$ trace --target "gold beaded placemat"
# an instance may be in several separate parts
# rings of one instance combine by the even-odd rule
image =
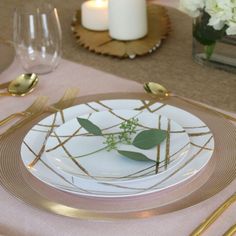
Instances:
[[[77,10],[75,18],[71,26],[72,32],[74,33],[76,40],[78,44],[92,52],[99,54],[104,55],[114,56],[120,58],[129,58],[133,59],[137,56],[145,55],[153,52],[160,47],[161,43],[167,36],[170,30],[170,20],[168,16],[167,11],[164,7],[157,5],[152,4],[147,6],[148,20],[148,34],[144,37],[138,40],[126,41],[121,41],[110,38],[108,31],[103,31],[101,32],[88,30],[81,25],[81,10]]]

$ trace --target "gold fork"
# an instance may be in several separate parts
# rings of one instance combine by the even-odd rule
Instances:
[[[30,107],[25,110],[28,111],[27,116],[25,118],[21,119],[15,123],[15,124],[10,127],[4,132],[0,135],[0,137],[6,136],[7,135],[12,132],[18,128],[19,128],[29,121],[31,118],[41,113],[45,110],[45,107],[47,103],[48,99],[49,98],[45,96],[41,96],[37,98]]]
[[[70,88],[68,89],[67,89],[62,97],[58,102],[53,105],[49,107],[49,111],[58,111],[62,109],[64,109],[72,105],[74,102],[79,91],[79,89],[77,88]]]
[[[190,235],[191,236],[198,236],[202,234],[205,230],[219,218],[219,216],[235,202],[236,202],[236,192],[230,197],[215,210],[208,218],[193,231]]]
[[[79,91],[79,89],[77,88],[70,88],[66,90],[62,98],[56,103],[48,107],[47,110],[49,112],[60,112],[60,113],[63,123],[65,122],[64,116],[62,110],[73,105],[74,102]]]
[[[35,106],[31,107],[32,115],[30,116],[28,116],[24,119],[17,122],[3,133],[0,136],[1,137],[8,135],[10,133],[18,128],[19,128],[36,116],[37,118],[37,115],[42,114],[48,112],[52,113],[53,112],[57,112],[59,111],[62,117],[63,122],[64,121],[64,117],[63,112],[62,110],[72,105],[73,105],[74,102],[76,98],[76,96],[79,90],[77,89],[79,88],[71,88],[66,90],[62,98],[56,103],[55,104],[45,108],[48,98],[46,97],[40,97],[34,102]],[[35,111],[34,109],[35,107]]]
[[[28,117],[36,113],[41,111],[45,106],[47,102],[48,98],[44,96],[40,96],[34,101],[32,105],[25,110],[21,112],[14,113],[5,118],[0,121],[0,126],[1,126],[9,122],[15,118],[20,116],[23,117]]]
[[[62,98],[56,103],[55,104],[48,107],[47,108],[44,112],[51,112],[55,113],[55,115],[49,130],[48,130],[45,138],[41,148],[38,155],[37,154],[34,160],[33,160],[28,164],[29,168],[31,168],[40,160],[41,156],[44,151],[46,142],[48,138],[51,134],[53,131],[56,119],[56,113],[54,112],[60,112],[64,124],[65,120],[64,117],[63,112],[62,110],[69,107],[74,104],[74,102],[78,93],[78,88],[70,88],[66,90]]]

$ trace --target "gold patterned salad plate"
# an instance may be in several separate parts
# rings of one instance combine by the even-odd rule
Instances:
[[[54,188],[81,196],[101,198],[116,198],[142,196],[149,194],[155,194],[181,184],[192,179],[206,167],[212,156],[214,148],[214,139],[212,133],[206,124],[193,114],[173,106],[147,100],[133,99],[106,99],[77,105],[64,110],[60,113],[56,113],[44,119],[31,128],[25,137],[21,147],[21,158],[27,170],[39,180]],[[159,143],[149,148],[135,145],[137,137],[150,131],[165,131],[165,138]],[[142,141],[148,146],[152,141],[152,136],[144,136]]]

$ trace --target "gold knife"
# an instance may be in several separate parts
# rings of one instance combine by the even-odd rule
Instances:
[[[191,236],[198,236],[202,235],[202,234],[210,225],[214,223],[221,214],[230,206],[236,201],[236,192],[230,197],[215,210],[208,218],[193,231],[190,235]]]
[[[223,236],[232,236],[236,234],[236,224],[234,225],[227,230],[227,232],[225,232]]]

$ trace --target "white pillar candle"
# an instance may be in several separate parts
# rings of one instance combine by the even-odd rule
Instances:
[[[84,27],[91,30],[100,31],[108,30],[108,0],[91,0],[83,3],[81,7],[81,20],[83,27]]]
[[[109,33],[112,38],[120,40],[133,40],[138,39],[143,37],[147,34],[148,30],[147,23],[147,11],[146,0],[109,0]]]

